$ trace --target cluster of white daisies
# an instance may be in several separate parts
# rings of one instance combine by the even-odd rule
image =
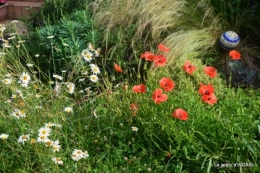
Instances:
[[[94,58],[99,56],[100,50],[100,49],[99,47],[96,51],[93,47],[89,42],[87,49],[84,49],[81,53],[83,59],[87,62],[91,62]],[[92,75],[90,75],[90,80],[95,83],[98,82],[99,79],[97,75],[101,72],[100,71],[99,67],[95,64],[91,63],[90,66],[91,72],[92,70]]]
[[[20,75],[18,83],[20,83],[22,87],[28,87],[29,81],[30,83],[31,78],[29,74],[25,72],[24,72]],[[6,85],[8,85],[12,83],[12,74],[7,74],[5,79],[2,80],[2,84],[3,83]]]
[[[52,148],[51,151],[55,153],[60,151],[61,145],[59,144],[59,140],[54,141],[49,139],[50,134],[52,129],[50,128],[55,126],[61,129],[61,125],[59,124],[50,123],[46,123],[44,127],[41,127],[38,131],[38,136],[37,140],[30,138],[30,134],[26,134],[21,135],[18,139],[18,143],[22,143],[24,146],[25,142],[26,142],[30,140],[30,143],[41,143],[45,144],[46,147],[50,147]],[[78,149],[74,149],[71,155],[71,158],[75,161],[79,161],[80,159],[84,159],[88,157],[89,157],[89,155],[87,151],[82,152],[84,151]],[[55,164],[63,164],[62,158],[52,157],[52,161],[53,160]],[[1,134],[0,137],[0,139],[5,140],[10,136],[7,134]]]

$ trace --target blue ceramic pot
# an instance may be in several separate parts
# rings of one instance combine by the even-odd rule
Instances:
[[[224,32],[221,36],[219,41],[221,46],[225,49],[229,49],[228,50],[235,48],[239,43],[240,41],[240,39],[237,33],[233,31],[228,31]]]

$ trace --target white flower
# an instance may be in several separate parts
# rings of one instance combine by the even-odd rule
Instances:
[[[62,80],[63,79],[62,76],[61,76],[54,74],[53,73],[53,77],[57,79]]]
[[[18,118],[26,117],[25,113],[24,112],[19,110],[20,109],[15,109],[13,113],[12,111],[12,114],[15,118],[20,119]]]
[[[52,150],[54,152],[59,152],[59,151],[61,147],[59,144],[59,141],[57,140],[55,141],[54,142],[52,146],[53,147]]]
[[[94,74],[90,76],[90,80],[95,83],[98,81],[98,76]]]
[[[75,85],[74,83],[69,82],[67,83],[68,93],[73,94],[74,93]]]
[[[88,49],[91,51],[95,50],[94,49],[91,43],[88,43]]]
[[[90,64],[91,69],[97,67],[97,65],[95,64]]]
[[[40,135],[39,134],[37,141],[38,142],[43,142],[44,143],[49,140],[47,135],[42,135],[44,134]]]
[[[95,49],[95,56],[98,57],[100,53],[101,49],[99,47],[96,51]]]
[[[49,122],[50,123],[45,123],[45,126],[44,127],[49,129],[55,125],[53,123]]]
[[[50,39],[54,38],[54,36],[49,36],[46,38]]]
[[[74,149],[73,153],[72,151],[72,156],[71,156],[73,160],[77,161],[83,158],[85,159],[86,157],[90,157],[89,156],[87,151],[83,152],[81,151],[83,150]]]
[[[136,127],[131,127],[133,131],[137,132],[138,130],[138,128]]]
[[[21,86],[25,86],[25,88],[28,84],[31,78],[28,73],[24,72],[23,72],[20,77],[20,81],[19,82],[23,85]]]
[[[92,59],[93,54],[86,49],[84,50],[83,50],[81,54],[84,59],[88,62],[90,62]]]
[[[23,135],[18,138],[18,143],[20,143],[24,144],[24,142],[28,140],[29,138],[30,140],[30,135],[29,134],[27,135]]]
[[[100,72],[100,70],[98,66],[93,66],[92,68],[91,66],[92,73],[97,74],[101,73]]]
[[[33,64],[29,63],[27,63],[28,68],[29,67],[33,67]]]
[[[35,109],[42,109],[42,106],[35,106]]]
[[[38,136],[43,135],[49,136],[51,131],[51,129],[50,128],[45,126],[46,127],[43,127],[38,130],[39,134],[40,135]]]
[[[96,115],[96,110],[94,110],[93,113],[94,117],[97,118],[98,118],[97,113]]]
[[[81,78],[80,80],[79,78],[79,82],[81,82],[85,80],[85,78]]]
[[[1,134],[0,137],[0,139],[7,139],[9,135],[5,134]]]
[[[19,23],[19,20],[14,20],[10,22],[13,24],[18,23]]]
[[[15,36],[16,35],[12,36],[6,39],[11,40],[16,38],[16,36]]]
[[[11,84],[12,80],[8,78],[6,78],[3,80],[1,81],[6,85]]]
[[[35,57],[39,57],[39,54],[35,54]]]
[[[48,139],[44,142],[46,147],[50,147],[54,145],[53,144],[54,142],[52,140]]]
[[[61,158],[59,158],[53,157],[52,160],[53,160],[55,164],[59,164],[62,165],[63,164],[63,160],[62,162]]]
[[[68,113],[73,112],[73,108],[69,107],[65,107],[64,110],[64,111]]]
[[[55,83],[54,92],[56,96],[60,93],[61,85],[57,82]]]
[[[26,42],[26,40],[19,40],[18,43],[22,43]]]

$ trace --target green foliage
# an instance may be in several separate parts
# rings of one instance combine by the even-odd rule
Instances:
[[[214,165],[241,163],[253,163],[253,167],[242,168],[246,171],[256,172],[260,169],[257,167],[260,147],[258,140],[259,140],[259,102],[258,104],[259,95],[255,95],[250,97],[240,89],[225,88],[223,81],[218,78],[210,79],[204,73],[202,69],[203,66],[199,60],[191,62],[198,68],[194,75],[187,75],[182,69],[183,61],[178,61],[174,67],[160,69],[151,73],[146,85],[148,89],[147,93],[141,94],[136,94],[131,91],[118,90],[111,96],[103,97],[97,101],[102,105],[98,105],[97,111],[100,116],[99,123],[101,129],[102,124],[100,121],[108,122],[108,116],[113,121],[114,135],[115,140],[109,144],[118,150],[125,150],[125,147],[120,144],[122,140],[126,142],[129,141],[133,144],[138,144],[139,148],[139,154],[145,151],[150,158],[154,158],[152,170],[166,172],[191,172],[195,170],[203,172],[216,172],[219,168]],[[159,87],[158,82],[163,77],[169,77],[175,81],[176,87],[172,92],[166,93],[169,97],[167,102],[156,105],[151,99],[153,91]],[[200,82],[207,84],[212,83],[218,100],[217,104],[212,106],[202,103],[198,90]],[[184,108],[189,114],[189,121],[183,122],[171,116],[172,111],[179,107]],[[134,143],[132,137],[127,130],[132,127],[138,127],[139,129],[134,136]],[[134,117],[130,108],[131,103],[135,103],[139,109],[137,113]],[[227,167],[222,171],[227,172],[237,172],[240,168]],[[145,155],[139,155],[141,161],[147,159]],[[120,153],[122,157],[127,154],[131,156],[127,149],[124,154]],[[119,137],[123,131],[125,136]],[[133,147],[132,152],[136,151]],[[124,124],[120,127],[120,123]],[[169,157],[166,153],[170,153]]]
[[[46,22],[51,25],[52,24],[54,24],[64,16],[68,15],[76,11],[81,10],[85,10],[89,1],[83,0],[54,0],[56,1],[50,0],[46,0],[44,3],[43,7],[41,9],[41,15],[44,20],[44,22]]]
[[[39,54],[42,58],[34,58],[35,61],[39,61],[40,68],[46,73],[51,72],[59,72],[65,68],[71,69],[75,63],[76,59],[80,56],[80,52],[87,47],[88,43],[91,43],[97,46],[100,44],[100,40],[101,36],[100,31],[93,28],[92,21],[87,11],[76,11],[70,15],[64,16],[61,20],[57,21],[55,25],[48,25],[42,28],[38,28],[35,34],[33,34],[29,40],[27,45],[31,55]],[[53,36],[53,38],[49,37]]]

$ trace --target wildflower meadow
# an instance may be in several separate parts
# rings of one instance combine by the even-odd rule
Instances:
[[[259,172],[260,134],[260,91],[257,86],[259,82],[257,67],[259,60],[259,52],[255,51],[255,57],[247,50],[255,50],[255,45],[250,48],[245,39],[238,47],[228,50],[222,49],[218,42],[221,32],[231,28],[244,35],[248,34],[239,30],[238,23],[233,29],[223,21],[234,19],[224,18],[228,10],[221,16],[216,5],[211,1],[196,0],[196,2],[175,0],[167,2],[142,0],[138,2],[131,0],[110,0],[103,2],[99,0],[79,1],[79,6],[52,8],[68,0],[46,1],[41,12],[35,18],[24,20],[29,30],[28,35],[18,35],[16,29],[17,20],[7,25],[0,25],[0,32],[2,44],[0,52],[0,90],[1,94],[0,115],[0,173],[47,172],[89,172],[93,173],[140,172],[171,173],[230,172]],[[30,20],[43,20],[44,26],[30,26]],[[193,26],[191,21],[197,21],[202,25]],[[260,15],[259,10],[254,13],[257,19]],[[245,7],[234,1],[241,10]],[[249,33],[259,37],[258,31]],[[190,11],[195,15],[190,19]],[[255,3],[255,7],[259,7],[259,3]],[[243,80],[236,76],[244,76]],[[163,12],[158,15],[158,9]],[[48,13],[52,9],[53,13]]]

